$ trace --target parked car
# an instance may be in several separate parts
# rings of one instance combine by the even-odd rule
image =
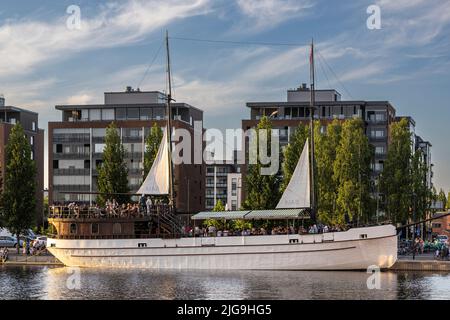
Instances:
[[[42,245],[46,247],[47,245],[47,237],[45,236],[36,236],[38,237],[34,240],[37,244],[38,242],[38,245],[42,246]]]
[[[439,235],[435,238],[441,243],[444,244],[448,244],[448,236],[446,235]]]
[[[12,247],[17,248],[17,241],[14,237],[8,236],[0,236],[0,248],[5,247]]]

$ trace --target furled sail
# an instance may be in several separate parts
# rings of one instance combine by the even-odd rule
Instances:
[[[163,136],[162,141],[158,149],[158,152],[151,168],[145,180],[136,194],[157,195],[165,195],[169,194],[169,158],[168,149],[167,134],[167,130],[165,127]]]
[[[310,172],[309,149],[309,143],[307,139],[304,147],[296,167],[290,181],[281,198],[275,209],[301,208],[309,208],[311,204],[310,201]]]

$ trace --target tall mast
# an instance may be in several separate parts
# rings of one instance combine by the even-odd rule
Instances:
[[[166,108],[167,108],[166,112],[167,118],[167,137],[168,149],[169,157],[168,155],[169,167],[169,203],[175,206],[174,197],[173,169],[172,160],[172,138],[171,140],[172,126],[171,124],[172,120],[172,111],[171,107],[172,97],[172,90],[171,75],[170,60],[169,41],[168,30],[166,30],[166,38],[165,36],[166,44],[166,49],[167,63],[166,70],[168,83],[167,99]]]
[[[311,216],[314,222],[316,221],[316,205],[315,182],[315,159],[314,152],[315,154],[314,133],[314,124],[315,102],[315,79],[314,56],[314,44],[313,39],[311,43],[310,64],[310,79],[311,83],[310,86],[310,137],[311,149],[310,153],[311,163],[310,168],[311,202]]]

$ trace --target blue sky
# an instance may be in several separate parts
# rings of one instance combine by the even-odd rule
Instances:
[[[339,77],[338,82],[325,65],[317,64],[317,86],[321,88],[334,87],[342,93],[343,99],[388,100],[396,107],[398,115],[410,115],[417,121],[417,133],[433,144],[433,161],[435,165],[435,185],[450,191],[449,105],[450,97],[450,0],[373,0],[349,1],[305,0],[197,0],[49,1],[2,0],[0,10],[0,92],[5,95],[7,103],[40,112],[40,127],[47,129],[47,121],[60,121],[60,114],[53,108],[58,103],[103,103],[103,91],[123,90],[127,85],[138,86],[149,64],[162,42],[164,30],[168,28],[171,36],[232,41],[295,43],[300,46],[235,45],[172,40],[171,45],[176,100],[189,103],[205,110],[205,127],[222,129],[240,127],[240,120],[249,116],[245,101],[282,101],[286,99],[286,90],[308,81],[308,43],[313,36],[318,50]],[[165,85],[162,50],[140,86],[144,90],[165,90]],[[381,30],[369,30],[366,25],[368,5],[377,4],[381,10]],[[81,10],[81,30],[69,30],[66,26],[68,5],[78,5]]]

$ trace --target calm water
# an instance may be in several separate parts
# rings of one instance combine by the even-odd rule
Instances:
[[[80,290],[69,290],[67,284],[73,284],[71,269],[65,268],[0,266],[0,299],[239,299],[391,299],[450,299],[450,274],[407,272],[396,273],[388,272],[381,274],[381,290],[368,290],[366,282],[369,275],[363,272],[314,272],[230,271],[169,271],[81,269],[79,276]]]

